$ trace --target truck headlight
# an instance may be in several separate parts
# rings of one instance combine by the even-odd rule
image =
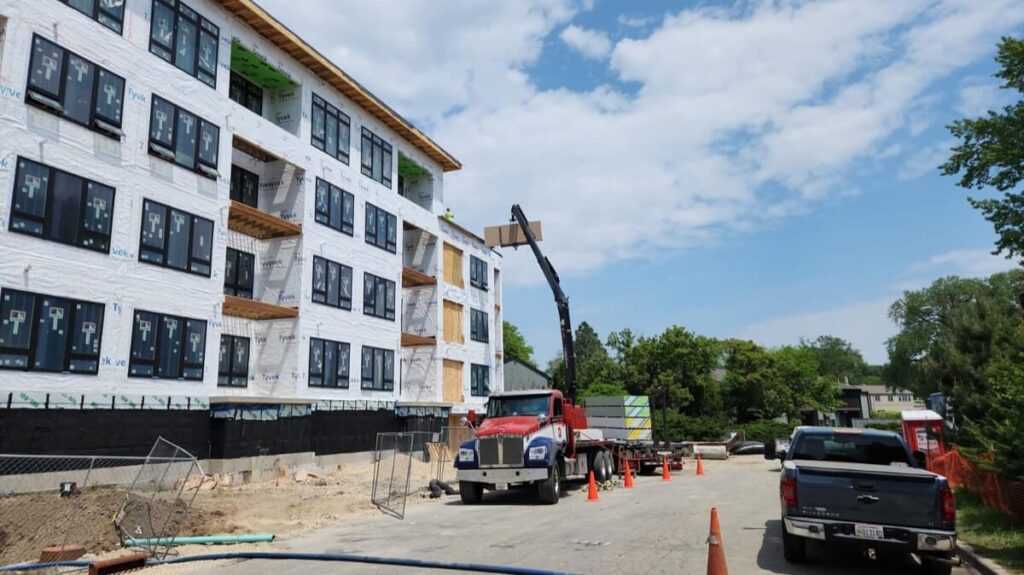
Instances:
[[[460,462],[470,462],[474,461],[475,457],[475,453],[473,449],[469,448],[460,448],[458,457]]]
[[[529,449],[528,456],[530,460],[542,460],[546,458],[547,450],[547,446],[541,445],[542,446],[530,447]]]

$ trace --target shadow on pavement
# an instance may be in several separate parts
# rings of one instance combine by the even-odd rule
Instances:
[[[491,490],[485,491],[482,502],[478,505],[515,506],[530,506],[543,505],[538,502],[536,488],[532,486],[522,486],[518,487],[512,487],[506,491],[495,491]],[[575,499],[581,497],[585,499],[587,484],[579,481],[562,481],[561,499],[566,500]],[[456,497],[445,503],[445,505],[460,506],[464,504]]]
[[[786,562],[783,555],[782,528],[780,520],[771,520],[766,522],[762,544],[757,557],[757,563],[760,568],[769,572],[789,575],[836,574],[857,575],[894,574],[911,574],[919,572],[919,565],[908,555],[881,555],[874,561],[867,558],[855,547],[826,547],[816,542],[809,542],[807,563],[798,565]]]

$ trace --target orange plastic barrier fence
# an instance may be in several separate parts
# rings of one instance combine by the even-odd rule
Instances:
[[[953,449],[945,455],[931,459],[928,463],[929,470],[947,477],[952,487],[957,489],[962,488],[979,496],[988,507],[998,510],[1019,522],[1024,522],[1024,482],[1001,479],[994,473],[981,469],[961,455],[957,450]]]

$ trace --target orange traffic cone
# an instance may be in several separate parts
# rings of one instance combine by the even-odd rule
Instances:
[[[587,502],[595,502],[599,500],[599,498],[595,480],[593,470],[589,474],[589,480],[588,493]]]
[[[624,481],[624,488],[634,488],[634,483],[632,473],[630,468],[628,459],[624,458],[624,474],[625,472]]]
[[[716,508],[711,508],[710,532],[707,540],[708,546],[707,575],[728,575],[728,569],[724,552],[723,542]]]
[[[696,475],[698,476],[702,476],[705,474],[701,456],[697,454],[697,458]]]
[[[670,481],[671,479],[670,470],[667,457],[664,457],[663,460],[662,473],[662,477],[663,481]]]

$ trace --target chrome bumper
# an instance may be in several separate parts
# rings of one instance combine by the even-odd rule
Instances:
[[[919,529],[900,526],[880,525],[884,528],[897,529],[910,532],[917,540],[913,542],[891,539],[882,539],[862,538],[851,535],[834,533],[831,537],[838,540],[845,540],[869,543],[888,544],[907,546],[914,545],[915,551],[930,552],[944,552],[953,551],[956,546],[956,532]],[[789,534],[810,539],[826,540],[827,525],[849,525],[855,523],[848,521],[838,521],[814,519],[792,518],[785,517],[784,522],[784,527]]]
[[[493,468],[489,469],[457,470],[457,480],[462,481],[496,484],[511,484],[543,480],[548,478],[548,470],[544,468]]]

